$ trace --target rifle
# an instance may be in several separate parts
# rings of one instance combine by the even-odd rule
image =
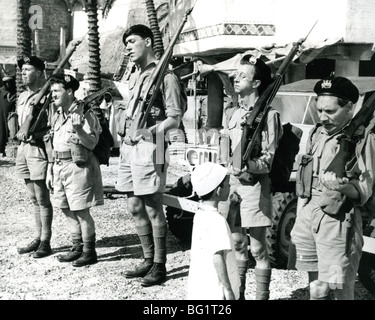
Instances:
[[[339,142],[339,150],[324,172],[334,172],[338,178],[346,177],[346,165],[347,163],[355,153],[356,144],[363,136],[362,134],[358,134],[359,128],[366,127],[369,123],[375,111],[375,93],[373,93],[363,106],[351,120],[349,124],[345,127],[340,135],[337,139]],[[350,212],[353,207],[353,203],[344,195],[343,205],[340,209],[344,211],[346,215],[345,219],[347,224],[347,229],[345,251],[345,256],[349,254],[352,231],[353,213]]]
[[[169,61],[171,57],[173,52],[173,48],[186,22],[188,17],[193,9],[194,8],[189,8],[186,12],[183,19],[179,25],[177,30],[152,73],[147,83],[147,86],[142,97],[138,97],[134,105],[137,106],[140,100],[139,111],[132,121],[130,126],[126,133],[126,138],[131,140],[135,132],[140,129],[144,129],[147,123],[147,119],[152,107],[158,93],[166,71],[168,67]]]
[[[17,133],[18,140],[24,141],[28,139],[30,135],[35,134],[35,132],[39,127],[41,122],[45,119],[42,115],[48,107],[49,103],[44,103],[42,107],[39,106],[43,98],[46,96],[50,86],[51,77],[49,77],[43,86],[35,96],[31,102],[31,112],[27,117]],[[69,46],[66,54],[61,60],[57,67],[56,67],[52,73],[53,76],[60,71],[68,61],[78,46],[84,39],[87,33],[80,40],[76,41]],[[39,116],[35,117],[36,113]],[[46,102],[49,100],[46,98]],[[41,109],[38,111],[39,107]],[[32,131],[29,130],[32,128]]]
[[[290,51],[275,74],[273,81],[261,95],[257,100],[252,111],[243,127],[240,146],[242,156],[240,165],[238,166],[242,169],[249,159],[251,159],[255,152],[259,153],[260,150],[256,150],[255,147],[260,145],[261,130],[263,129],[267,116],[268,112],[271,107],[270,105],[282,83],[283,77],[288,67],[302,44],[307,38],[317,23],[317,20],[305,38],[303,38],[294,43]],[[255,120],[261,113],[262,111],[263,113],[259,122],[255,129],[252,128]]]

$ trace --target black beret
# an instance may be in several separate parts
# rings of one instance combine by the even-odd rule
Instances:
[[[314,91],[318,96],[325,95],[333,96],[356,103],[359,98],[359,92],[357,87],[348,79],[344,77],[335,77],[331,76],[321,80],[316,83],[314,87]]]
[[[271,83],[272,81],[271,70],[269,66],[260,58],[261,54],[256,52],[255,53],[249,52],[251,53],[245,53],[241,59],[241,64],[248,64],[253,65],[255,66],[256,74],[256,79],[261,80],[260,93],[264,91]]]
[[[128,37],[131,35],[138,35],[144,38],[150,37],[152,40],[153,42],[153,34],[150,28],[146,26],[141,24],[137,24],[130,27],[124,32],[123,39],[123,43],[126,44],[125,42],[127,37]]]
[[[57,83],[61,83],[64,85],[65,89],[71,89],[74,91],[75,91],[79,88],[80,84],[79,81],[72,76],[68,74],[55,74],[51,76],[51,84]]]
[[[20,69],[22,69],[22,67],[24,64],[31,65],[37,68],[42,71],[44,71],[45,67],[45,62],[39,58],[35,56],[29,56],[31,57],[26,56],[21,59],[17,60],[17,63]]]

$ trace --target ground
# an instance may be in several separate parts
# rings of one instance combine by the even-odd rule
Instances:
[[[70,248],[70,239],[64,215],[58,209],[54,210],[52,245],[53,254],[45,258],[35,259],[30,255],[18,255],[17,247],[26,245],[32,240],[34,223],[29,202],[23,181],[16,178],[14,172],[14,159],[4,157],[0,158],[0,233],[2,237],[0,244],[0,300],[184,300],[186,296],[186,287],[189,268],[190,250],[186,250],[172,234],[168,234],[167,281],[162,285],[145,288],[141,286],[139,279],[124,279],[123,272],[137,265],[141,260],[141,247],[131,217],[127,211],[127,198],[123,195],[115,195],[111,198],[106,197],[104,206],[94,207],[91,211],[96,224],[98,264],[76,269],[69,263],[58,263],[57,256]],[[308,300],[307,275],[302,272],[273,269],[270,300]],[[101,165],[103,180],[105,185],[113,185],[116,177],[118,158],[112,157],[109,166]],[[246,299],[251,300],[255,297],[254,269],[250,267],[247,277]],[[355,300],[368,300],[372,298],[357,280],[355,291]],[[173,182],[180,173],[172,167],[170,171],[169,182]]]

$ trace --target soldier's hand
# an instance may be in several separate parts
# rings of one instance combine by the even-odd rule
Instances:
[[[52,168],[52,164],[49,164],[46,177],[46,181],[45,182],[48,189],[52,194],[53,192],[53,177]]]
[[[134,145],[138,143],[140,141],[145,139],[145,137],[141,134],[137,134],[137,132],[131,137],[128,136],[124,138],[124,140],[125,144],[130,145]]]
[[[331,190],[340,191],[348,182],[349,184],[349,179],[345,177],[341,178],[336,176],[337,175],[333,172],[327,172],[323,174],[320,179],[323,184],[327,189]]]

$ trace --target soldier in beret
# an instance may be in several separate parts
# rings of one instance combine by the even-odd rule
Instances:
[[[102,179],[99,161],[92,151],[98,142],[101,129],[99,120],[91,109],[84,113],[82,102],[76,100],[74,94],[79,87],[79,82],[70,75],[53,75],[51,79],[51,86],[52,98],[57,110],[52,122],[51,134],[53,151],[49,156],[49,160],[46,181],[48,188],[54,192],[54,204],[62,210],[66,217],[73,244],[71,251],[58,257],[59,262],[73,262],[73,266],[78,267],[97,263],[97,256],[95,248],[95,224],[89,210],[92,206],[104,204]]]
[[[230,180],[232,198],[225,202],[220,202],[219,207],[221,212],[225,212],[234,237],[239,276],[241,281],[240,292],[240,300],[245,299],[246,283],[246,276],[249,265],[248,244],[248,234],[250,239],[250,246],[252,255],[256,261],[254,272],[256,287],[255,300],[269,300],[269,289],[272,271],[268,254],[266,236],[267,228],[271,226],[271,219],[273,210],[269,174],[278,143],[283,133],[279,113],[272,108],[268,112],[266,122],[258,138],[250,137],[259,141],[256,148],[259,152],[253,153],[246,165],[241,169],[241,165],[237,159],[242,159],[241,141],[243,132],[243,124],[252,113],[256,102],[272,81],[270,68],[261,58],[260,51],[255,51],[243,56],[235,74],[234,83],[234,89],[239,98],[238,103],[231,108],[226,108],[225,112],[233,157],[233,162]],[[259,122],[260,115],[255,122]]]
[[[299,209],[294,227],[291,234],[293,244],[296,250],[296,268],[301,271],[307,271],[309,276],[311,300],[330,300],[329,289],[333,290],[336,299],[349,300],[354,299],[354,284],[363,246],[361,214],[360,209],[372,195],[372,189],[375,181],[374,177],[375,163],[373,159],[375,152],[375,135],[370,132],[366,136],[365,147],[358,151],[346,165],[346,177],[340,178],[333,172],[325,172],[327,168],[339,150],[339,137],[352,118],[355,104],[358,100],[359,94],[357,87],[348,79],[343,77],[329,77],[316,83],[314,90],[317,95],[317,111],[321,123],[311,130],[307,148],[305,166],[300,166],[301,178],[296,184],[302,183],[307,190],[311,184],[311,191],[300,198]],[[352,227],[348,229],[350,207],[346,207],[346,201],[350,201],[354,206],[354,216],[351,221]]]
[[[143,262],[133,270],[128,270],[124,273],[126,278],[142,278],[141,285],[146,286],[159,285],[166,280],[167,241],[167,224],[161,201],[161,193],[165,192],[167,170],[166,155],[166,149],[164,137],[168,130],[178,128],[186,105],[182,98],[180,87],[177,77],[171,72],[167,72],[164,77],[160,89],[147,119],[146,129],[140,135],[137,130],[135,135],[124,137],[120,149],[120,162],[116,189],[128,193],[128,209],[133,216],[137,232],[142,246],[144,258]],[[123,41],[131,61],[137,66],[137,71],[132,74],[129,79],[130,99],[124,117],[118,120],[119,135],[124,136],[124,130],[129,128],[139,112],[138,98],[142,96],[149,80],[158,63],[153,50],[154,40],[152,32],[146,25],[134,25],[127,29],[123,36]]]
[[[15,77],[9,76],[3,76],[2,81],[4,86],[0,88],[0,154],[2,153],[5,158],[6,155],[5,150],[8,139],[14,137],[9,137],[8,119],[8,115],[15,112],[16,92]]]
[[[20,254],[30,253],[34,251],[33,258],[41,258],[50,255],[52,252],[50,245],[50,241],[52,233],[51,229],[53,214],[49,191],[45,184],[47,165],[47,158],[42,137],[48,128],[43,128],[42,132],[38,132],[35,136],[27,137],[19,132],[17,134],[17,138],[20,142],[17,152],[15,170],[17,177],[24,179],[27,187],[28,195],[32,202],[36,225],[34,240],[28,246],[17,249]],[[21,58],[18,62],[18,66],[22,71],[22,79],[25,86],[26,90],[20,94],[17,101],[16,110],[18,117],[18,122],[20,127],[27,124],[27,119],[31,117],[34,110],[32,103],[33,98],[44,84],[44,72],[45,66],[43,61],[39,58],[35,56]]]

